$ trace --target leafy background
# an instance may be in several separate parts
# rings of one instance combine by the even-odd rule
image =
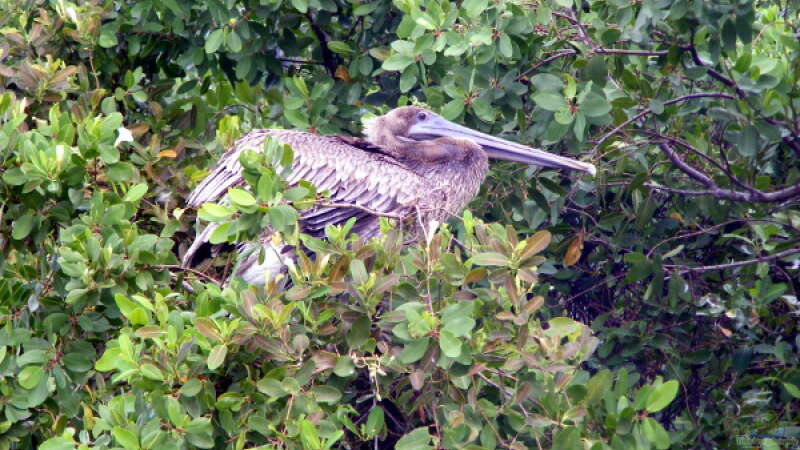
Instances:
[[[0,253],[0,318],[0,445],[4,448],[375,448],[734,448],[754,444],[770,448],[797,446],[800,385],[797,320],[800,259],[799,11],[793,2],[466,0],[462,2],[302,0],[26,1],[0,3]],[[318,257],[298,262],[289,292],[220,289],[213,279],[175,267],[194,234],[194,211],[184,210],[183,199],[232,140],[253,128],[292,127],[323,133],[359,133],[361,118],[417,101],[462,124],[593,162],[600,168],[597,178],[497,163],[471,209],[427,241],[406,249],[398,232],[388,232],[381,242],[364,243],[332,229],[326,242],[295,235],[288,202],[313,196],[313,189],[284,196],[280,178],[263,158],[252,157],[249,181],[267,180],[275,189],[257,191],[258,206],[235,204],[241,232],[278,221],[289,239],[301,239]]]

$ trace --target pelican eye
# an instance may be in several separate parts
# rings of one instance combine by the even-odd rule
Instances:
[[[428,115],[424,112],[419,112],[417,115],[417,120],[419,121],[423,121],[427,119]]]

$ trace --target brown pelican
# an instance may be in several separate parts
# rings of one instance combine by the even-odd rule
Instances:
[[[252,131],[240,139],[222,157],[210,173],[187,198],[188,206],[198,207],[207,202],[215,202],[225,196],[229,188],[243,183],[239,155],[246,148],[258,150],[267,136],[271,136],[291,146],[294,151],[293,169],[288,180],[290,184],[303,180],[313,183],[321,193],[328,190],[333,207],[318,206],[300,213],[300,231],[321,238],[327,225],[340,225],[355,217],[356,223],[351,231],[366,239],[379,235],[379,215],[407,218],[412,217],[420,224],[443,220],[461,211],[476,194],[488,170],[488,157],[554,168],[579,170],[594,174],[596,168],[591,164],[556,155],[482,133],[453,123],[422,107],[410,106],[395,109],[366,123],[364,132],[366,139],[338,136],[322,136],[300,131],[273,129]],[[267,229],[258,243],[240,245],[240,260],[234,274],[253,284],[263,284],[268,277],[284,268],[292,257],[290,247],[275,242]],[[191,267],[200,248],[210,245],[209,238],[216,225],[210,224],[197,237],[183,257],[183,267]],[[265,250],[261,263],[259,260],[259,246]]]

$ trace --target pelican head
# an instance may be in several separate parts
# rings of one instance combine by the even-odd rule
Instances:
[[[489,157],[504,160],[552,168],[578,170],[595,175],[596,169],[594,165],[526,146],[490,135],[453,123],[426,109],[414,105],[395,109],[384,115],[371,120],[365,125],[365,134],[368,140],[380,146],[390,146],[392,142],[427,141],[440,138],[452,138],[469,140],[480,146]]]

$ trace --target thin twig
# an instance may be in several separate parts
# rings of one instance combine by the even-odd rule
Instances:
[[[319,42],[324,64],[323,64],[331,77],[335,77],[337,65],[336,55],[328,48],[328,38],[324,30],[320,26],[316,24],[309,9],[306,14],[306,17],[311,27]]]
[[[325,65],[326,63],[322,61],[310,60],[306,60],[298,58],[279,57],[275,59],[279,60],[278,61],[301,65]]]
[[[704,173],[694,168],[684,161],[670,145],[666,143],[660,143],[659,147],[671,162],[682,171],[700,183],[710,188],[716,187],[716,185],[710,177]]]
[[[649,259],[654,254],[655,250],[661,246],[670,242],[709,233],[717,229],[736,223],[764,222],[779,225],[784,227],[795,228],[790,224],[785,223],[770,219],[746,218],[736,219],[727,221],[702,229],[684,234],[667,238],[663,240],[651,248],[646,255]]]
[[[609,277],[593,285],[588,288],[581,291],[565,300],[565,302],[569,302],[597,288],[610,282],[615,281],[627,275],[627,271],[623,273],[619,274],[612,277]]]
[[[664,265],[664,269],[677,269],[683,272],[705,272],[730,269],[779,259],[796,254],[800,254],[800,247],[797,247],[772,254],[748,260],[705,266],[691,267],[680,265]]]
[[[723,75],[713,68],[706,66],[700,58],[698,53],[694,45],[689,45],[688,49],[695,64],[700,67],[704,67],[709,75],[713,78],[734,90],[739,98],[746,99],[746,93],[738,86],[734,80]]]
[[[618,49],[596,48],[592,52],[599,54],[616,54],[623,55],[646,56],[664,56],[668,54],[668,51],[664,50],[659,51],[651,50],[638,50]]]
[[[630,124],[640,119],[653,111],[649,107],[624,122],[599,139],[591,151],[594,152],[608,139],[612,136],[617,133]],[[694,94],[690,94],[674,98],[663,103],[667,106],[684,101],[701,98],[723,98],[731,100],[735,100],[735,97],[728,94],[720,93],[698,93]]]
[[[222,283],[214,278],[204,273],[194,269],[177,265],[153,265],[152,268],[163,269],[181,271],[186,271],[215,284],[221,287]]]
[[[708,195],[720,199],[739,201],[762,203],[766,203],[786,200],[795,197],[800,196],[800,183],[776,191],[766,192],[755,189],[744,192],[719,187],[709,176],[692,167],[682,159],[668,143],[662,142],[658,146],[666,155],[674,165],[689,176],[702,184],[709,189],[705,191],[686,191],[672,188],[656,187],[656,189],[665,190],[686,195]]]
[[[549,63],[557,59],[567,56],[579,54],[576,50],[572,49],[563,49],[553,55],[546,58],[537,62],[531,67],[518,76],[516,79],[518,81],[528,76],[534,72],[540,67]]]

